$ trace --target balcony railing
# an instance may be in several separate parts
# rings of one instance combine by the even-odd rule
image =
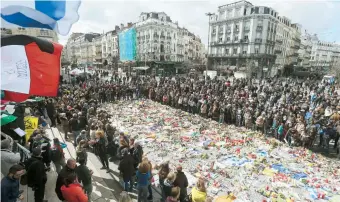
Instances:
[[[163,35],[160,36],[161,39],[165,39],[165,36]]]
[[[250,31],[250,27],[244,27],[244,31]]]
[[[155,34],[152,36],[155,38],[159,38],[159,35]]]
[[[262,43],[262,39],[260,38],[256,38],[255,41],[255,43]]]
[[[277,54],[281,54],[283,52],[280,50],[275,50],[274,53]]]

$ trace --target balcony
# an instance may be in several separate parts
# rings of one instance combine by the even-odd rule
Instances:
[[[260,38],[256,38],[255,41],[255,43],[262,43],[262,39]]]
[[[277,54],[281,54],[283,52],[280,50],[275,50],[274,53]]]
[[[261,32],[263,31],[263,26],[257,26],[256,29],[256,31]]]
[[[240,43],[249,43],[249,40],[247,39],[242,39],[241,38]]]
[[[165,39],[165,37],[166,36],[162,35],[161,34],[160,39]]]
[[[244,31],[246,32],[250,31],[250,27],[246,26],[248,27],[244,27]]]
[[[152,36],[155,38],[159,38],[159,35],[155,34]]]

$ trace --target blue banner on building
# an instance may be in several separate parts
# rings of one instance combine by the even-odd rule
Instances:
[[[119,34],[119,47],[120,57],[120,61],[124,62],[129,61],[135,61],[136,57],[136,30],[135,28],[131,28],[126,30],[125,30],[120,33]]]

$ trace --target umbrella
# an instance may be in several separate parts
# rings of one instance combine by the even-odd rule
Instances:
[[[1,126],[5,125],[14,121],[18,118],[17,117],[12,115],[2,114],[1,117]]]

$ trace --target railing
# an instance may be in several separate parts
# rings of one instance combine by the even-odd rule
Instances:
[[[30,151],[23,146],[18,143],[14,142],[13,145],[13,149],[11,150],[15,153],[19,153],[20,155],[20,161],[23,162],[26,160],[31,157]]]
[[[262,39],[260,38],[256,38],[255,41],[255,43],[262,43]]]

